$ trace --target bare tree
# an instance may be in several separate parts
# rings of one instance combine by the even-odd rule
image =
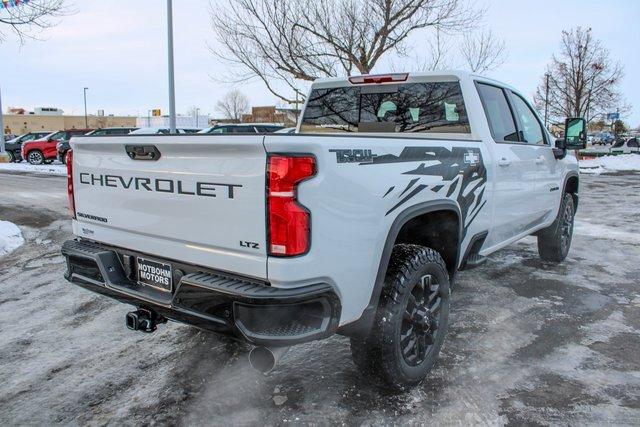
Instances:
[[[492,31],[482,31],[478,33],[469,33],[464,35],[460,47],[460,53],[467,67],[470,71],[480,73],[497,68],[506,61],[506,49],[504,41],[496,37]]]
[[[415,31],[428,28],[448,32],[458,32],[474,25],[485,11],[472,8],[466,0],[339,0],[329,1],[307,0],[228,0],[227,8],[212,7],[212,23],[217,39],[224,49],[220,52],[212,49],[215,54],[237,66],[236,82],[256,78],[263,82],[271,93],[286,102],[293,102],[291,94],[298,90],[301,81],[311,81],[319,77],[371,72],[380,58],[391,52],[406,54],[406,42],[409,35]]]
[[[426,71],[442,70],[453,68],[466,69],[473,72],[481,73],[497,68],[505,62],[507,56],[505,43],[490,31],[468,31],[461,35],[444,34],[440,31],[436,31],[435,37],[427,40],[426,45],[426,55],[416,56],[411,66],[417,70]],[[392,64],[394,70],[399,68]]]
[[[243,93],[236,89],[234,89],[227,93],[222,100],[218,101],[216,106],[216,110],[222,113],[225,118],[238,122],[242,119],[242,114],[247,112],[250,104],[248,98]]]
[[[590,28],[585,29],[578,27],[569,31],[562,31],[561,49],[558,55],[554,55],[541,84],[537,88],[534,98],[537,107],[541,112],[547,107],[549,115],[552,119],[560,120],[566,117],[585,117],[592,120],[618,107],[623,113],[629,110],[618,88],[621,80],[624,75],[623,66],[618,62],[612,61],[609,56],[609,52],[598,39],[594,39]]]
[[[451,55],[452,47],[452,38],[448,35],[444,34],[439,30],[435,30],[435,37],[428,39],[426,43],[426,54],[421,54],[415,55],[410,68],[422,71],[431,71],[452,68],[453,59]],[[397,66],[395,60],[390,67],[394,72],[407,70],[407,64],[399,63]]]
[[[65,8],[65,0],[30,0],[29,2],[23,3],[7,8],[0,8],[0,42],[6,39],[6,35],[8,31],[17,35],[21,43],[28,39],[36,38],[34,33],[51,27],[57,24],[56,19],[71,12]]]

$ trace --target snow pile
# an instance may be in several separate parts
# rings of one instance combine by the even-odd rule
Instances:
[[[24,239],[19,228],[14,224],[10,222],[0,220],[0,256],[5,255],[13,251],[19,247],[24,243]]]
[[[640,155],[632,154],[626,154],[614,156],[612,155],[599,157],[591,159],[579,160],[580,173],[597,174],[614,171],[640,171]]]
[[[4,171],[21,172],[27,172],[44,174],[55,175],[63,175],[63,176],[67,174],[66,166],[62,164],[56,163],[48,165],[32,165],[25,162],[19,163],[0,163],[0,172]]]

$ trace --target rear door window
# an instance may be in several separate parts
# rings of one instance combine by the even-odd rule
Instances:
[[[492,135],[496,142],[519,142],[515,121],[503,89],[490,85],[478,83],[477,86],[480,97],[483,104]]]
[[[255,133],[255,130],[253,126],[233,126],[229,128],[228,132],[233,133]]]
[[[409,133],[470,133],[470,127],[459,82],[430,82],[424,83],[392,84],[319,89],[313,89],[306,106],[301,129],[305,133],[318,132],[370,132]]]
[[[67,133],[63,131],[53,134],[50,138],[50,139],[55,140],[61,140],[65,139],[66,134]]]
[[[283,129],[283,127],[281,126],[255,126],[256,130],[260,133],[272,133],[277,131],[278,130]]]

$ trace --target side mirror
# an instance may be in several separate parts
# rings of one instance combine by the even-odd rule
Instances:
[[[587,141],[586,122],[584,118],[567,118],[565,122],[564,148],[570,150],[577,150],[586,148]]]

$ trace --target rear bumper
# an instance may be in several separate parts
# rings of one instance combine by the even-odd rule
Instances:
[[[329,337],[337,330],[341,309],[340,301],[330,285],[322,283],[286,289],[272,287],[267,283],[171,261],[158,260],[172,264],[174,274],[174,291],[168,292],[139,284],[135,278],[135,260],[138,253],[91,242],[71,240],[63,243],[62,252],[68,262],[65,278],[74,284],[125,303],[153,311],[165,318],[237,338],[253,344],[279,346],[296,344]]]

